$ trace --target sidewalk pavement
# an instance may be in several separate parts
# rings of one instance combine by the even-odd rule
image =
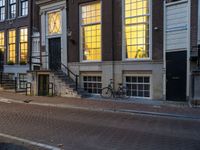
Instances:
[[[192,108],[186,103],[180,103],[152,100],[130,99],[132,100],[109,100],[101,99],[100,97],[96,97],[84,99],[75,98],[53,97],[30,96],[24,96],[26,95],[10,92],[0,91],[0,100],[3,101],[19,103],[25,103],[44,106],[50,106],[64,108],[71,108],[84,109],[98,111],[103,111],[116,112],[125,113],[138,114],[145,115],[158,116],[169,117],[185,119],[191,119],[200,120],[200,108]]]

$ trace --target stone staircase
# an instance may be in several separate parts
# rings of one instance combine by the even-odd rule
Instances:
[[[77,90],[76,88],[76,84],[74,80],[65,74],[62,70],[57,70],[59,71],[54,72],[54,79],[55,93],[56,95],[64,97],[69,97],[82,98],[87,97],[89,96],[87,92],[85,91],[78,85]]]

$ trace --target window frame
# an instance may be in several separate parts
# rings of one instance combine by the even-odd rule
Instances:
[[[18,60],[19,58],[19,63],[20,63],[22,59],[21,58],[21,44],[24,43],[22,44],[27,43],[27,57],[25,61],[26,61],[26,64],[28,62],[28,58],[29,48],[29,31],[27,26],[25,27],[23,27],[19,28],[19,35],[18,33],[19,41],[19,50],[18,48],[19,53]],[[27,42],[21,42],[21,30],[23,29],[27,29]]]
[[[84,83],[99,84],[101,84],[101,89],[98,88],[98,86],[96,90],[97,90],[97,93],[90,93],[86,90],[89,94],[94,95],[100,95],[100,93],[99,94],[98,91],[99,89],[100,91],[99,92],[100,92],[102,88],[103,88],[102,77],[102,75],[100,74],[84,74],[80,77],[82,77],[82,86],[85,91]],[[84,79],[84,77],[92,77],[90,78],[95,77],[100,77],[101,79],[101,81],[96,81],[96,82],[92,80],[90,81],[87,80],[86,82]],[[93,88],[92,90],[94,90]]]
[[[4,37],[3,41],[4,40],[3,48],[3,52],[5,52],[5,43],[6,45],[5,41],[6,43],[5,37],[6,39],[5,35],[5,31],[0,31],[0,34],[3,33],[3,39]],[[0,41],[2,40],[0,37]],[[0,44],[0,48],[1,50],[1,46]],[[0,42],[0,43],[1,43],[2,42]]]
[[[148,13],[149,19],[149,56],[146,58],[126,58],[126,43],[125,38],[126,40],[125,29],[125,2],[127,0],[122,0],[122,61],[147,61],[152,60],[152,34],[153,36],[152,31],[152,17],[153,19],[152,14],[152,2],[153,4],[152,0],[148,0],[149,2],[149,15]],[[143,14],[142,16],[144,16]]]
[[[126,73],[128,74],[124,74],[123,77],[123,84],[126,88],[126,82],[127,84],[126,79],[126,77],[149,77],[149,86],[150,84],[149,93],[150,94],[149,97],[145,97],[135,96],[129,96],[133,98],[144,99],[152,99],[153,95],[153,90],[151,89],[153,89],[152,74],[148,73],[150,74],[138,73]]]
[[[10,2],[13,0],[9,0],[8,7],[8,18],[11,19],[15,19],[17,16],[17,0],[14,1],[16,2],[12,3]],[[11,10],[12,6],[15,6],[15,15],[13,18],[11,13],[12,11]]]
[[[63,24],[62,20],[63,16],[62,11],[61,9],[54,9],[56,10],[51,10],[46,12],[45,23],[47,26],[46,28],[45,26],[46,30],[46,36],[49,37],[56,37],[62,35],[63,31]],[[48,27],[49,22],[48,18],[49,14],[54,13],[56,12],[60,12],[60,19],[61,17],[60,22],[61,29],[60,33],[49,34],[49,25]]]
[[[0,22],[5,21],[6,17],[5,19],[6,15],[6,0],[4,0],[4,5],[0,6]],[[2,13],[2,9],[4,8],[4,18],[3,19],[1,18],[2,16],[1,17]]]
[[[23,73],[20,73],[19,76],[19,88],[22,89],[26,89],[27,78],[27,74]],[[22,75],[23,78],[21,78]],[[24,86],[24,87],[23,88],[23,86]]]
[[[20,0],[19,3],[20,3],[19,7],[19,11],[20,17],[24,17],[28,16],[29,12],[29,0]],[[21,9],[24,7],[22,7],[24,2],[25,4],[27,1],[27,14],[25,14],[23,15],[22,13],[24,9]],[[25,8],[25,10],[26,10],[26,9]]]
[[[103,40],[102,42],[103,37],[102,26],[102,2],[101,0],[97,0],[95,1],[87,2],[79,5],[79,51],[80,57],[79,55],[80,61],[80,62],[84,63],[97,62],[102,62],[103,53],[102,49],[103,43],[102,44]],[[100,37],[101,41],[101,59],[99,60],[84,60],[84,55],[82,43],[83,43],[82,27],[81,20],[82,11],[81,10],[82,6],[85,6],[90,4],[94,4],[96,3],[100,3],[101,9],[101,21],[98,23],[92,23],[89,25],[100,24],[101,32],[101,39]]]
[[[13,61],[11,60],[10,59],[10,45],[15,45],[15,59],[14,64],[18,63],[17,62],[17,58],[16,54],[17,48],[17,31],[15,28],[13,29],[8,30],[7,35],[8,35],[7,48],[7,63],[9,61]],[[11,31],[15,31],[15,43],[10,43],[9,38],[10,38],[9,33]]]

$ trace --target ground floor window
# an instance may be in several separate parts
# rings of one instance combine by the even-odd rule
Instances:
[[[26,79],[26,74],[19,74],[19,88],[21,89],[25,89],[26,87],[27,77]]]
[[[150,98],[151,94],[150,93],[151,86],[150,81],[150,76],[125,76],[125,82],[127,89],[127,94],[128,96],[137,97],[146,98]]]
[[[101,76],[83,76],[83,84],[84,90],[88,92],[88,93],[95,94],[100,94],[102,87],[102,80]]]

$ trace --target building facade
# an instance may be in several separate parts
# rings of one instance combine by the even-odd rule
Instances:
[[[101,90],[100,89],[108,85],[110,79],[114,79],[114,87],[117,89],[120,82],[129,88],[128,95],[134,97],[152,99],[163,99],[163,1],[156,1],[146,0],[142,1],[120,0],[103,0],[99,1],[89,0],[77,0],[75,1],[68,1],[68,28],[71,33],[68,44],[68,65],[71,70],[80,76],[80,86],[92,94],[99,94]]]
[[[31,84],[32,88],[30,92],[34,95],[48,95],[49,93],[62,96],[79,96],[82,90],[92,95],[99,95],[102,88],[107,86],[112,78],[114,82],[113,88],[117,90],[120,83],[127,87],[127,95],[133,98],[137,98],[180,101],[195,100],[200,99],[200,70],[200,60],[199,43],[200,21],[199,17],[200,11],[200,2],[189,0],[92,0],[38,0],[30,2],[26,0],[14,0],[6,1],[6,3],[2,0],[0,3],[0,18],[4,19],[0,22],[0,28],[4,33],[0,32],[0,43],[5,52],[5,59],[4,72],[15,72],[15,74],[24,73],[29,70],[27,79]],[[33,15],[27,14],[31,9]],[[30,65],[25,66],[29,61]]]
[[[19,84],[18,88],[24,90],[25,86],[24,82],[19,82],[23,80],[26,80],[27,71],[29,70],[29,64],[31,49],[31,42],[32,28],[33,26],[32,21],[34,18],[32,15],[32,11],[34,8],[34,0],[0,0],[0,49],[4,56],[3,56],[1,61],[3,61],[3,71],[8,77],[13,78],[17,77],[18,79]]]

